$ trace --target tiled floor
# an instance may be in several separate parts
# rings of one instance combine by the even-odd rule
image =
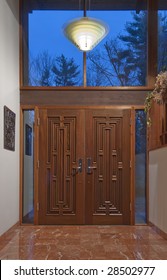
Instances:
[[[128,259],[133,260],[150,259],[155,260],[159,259],[163,260],[167,260],[167,240],[164,239],[159,235],[149,226],[19,226],[10,230],[0,238],[0,259],[13,259],[36,260],[46,259],[51,260],[55,259],[68,260],[66,259],[74,260],[78,259],[82,260],[85,259],[102,260],[106,259],[111,260]]]

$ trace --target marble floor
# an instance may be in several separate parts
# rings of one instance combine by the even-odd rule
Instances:
[[[128,259],[133,260],[149,260],[147,259],[156,260],[167,260],[167,241],[154,231],[154,229],[148,226],[16,226],[0,237],[0,259],[3,260],[9,259],[11,260],[15,259],[30,260],[80,260],[106,260],[124,260]]]

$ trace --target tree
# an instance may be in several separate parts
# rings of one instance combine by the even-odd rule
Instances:
[[[124,34],[120,35],[115,38],[107,40],[103,46],[103,51],[99,50],[93,51],[87,56],[91,63],[88,69],[96,69],[103,74],[103,85],[118,86],[138,86],[146,84],[147,56],[147,16],[146,12],[141,12],[138,16],[134,11],[133,16],[133,21],[126,23],[125,28]]]
[[[52,70],[55,76],[54,79],[56,86],[73,86],[78,84],[78,77],[80,73],[79,69],[78,71],[79,66],[75,64],[74,59],[72,58],[69,59],[67,58],[62,54],[62,55],[57,57],[55,60],[56,63],[53,65]]]
[[[119,39],[126,44],[126,48],[132,51],[133,53],[132,59],[131,62],[131,67],[136,70],[137,75],[139,84],[137,84],[142,86],[146,84],[147,70],[147,14],[145,11],[141,11],[138,15],[134,12],[132,13],[133,15],[133,21],[129,22],[125,25],[125,29],[126,31],[125,35],[121,35],[120,34]]]
[[[112,85],[112,79],[111,79],[109,70],[107,68],[107,64],[106,57],[103,50],[101,52],[101,49],[99,49],[87,54],[87,85],[90,86],[95,86]]]
[[[158,20],[159,18],[158,27],[158,61],[158,72],[165,70],[167,70],[167,36],[167,15],[165,12],[164,15],[161,13],[159,13]]]
[[[94,54],[94,57],[91,64],[88,64],[87,71],[87,86],[102,86],[107,83],[106,78],[102,70],[103,68],[98,63],[96,64],[93,62],[97,61]],[[97,56],[98,57],[99,57],[98,53]]]
[[[137,79],[132,62],[133,60],[133,52],[129,49],[124,49],[121,45],[118,39],[108,39],[103,46],[103,50],[98,50],[94,51],[88,55],[89,62],[89,73],[98,73],[99,79],[94,75],[98,83],[95,85],[110,86],[128,86],[136,84]],[[91,80],[91,85],[95,84],[95,80]]]
[[[43,52],[39,54],[36,58],[32,59],[30,65],[31,65],[30,70],[30,83],[31,85],[40,86],[53,86],[53,78],[52,71],[53,63],[53,59],[49,54],[47,51],[43,51]]]

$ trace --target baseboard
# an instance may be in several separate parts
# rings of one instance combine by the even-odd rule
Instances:
[[[159,235],[165,239],[167,239],[167,233],[166,233],[160,229],[155,225],[153,223],[149,222],[148,225],[154,229]]]

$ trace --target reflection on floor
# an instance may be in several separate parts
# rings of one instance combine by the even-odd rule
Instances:
[[[143,197],[137,197],[135,203],[135,224],[139,224],[142,225],[146,224],[146,205],[145,198]]]
[[[138,153],[140,154],[136,154],[135,161],[135,224],[146,224],[146,177],[145,179],[146,172],[145,153]]]
[[[24,216],[23,217],[22,221],[24,224],[29,223],[30,224],[34,224],[34,209],[31,210],[31,211]]]
[[[135,260],[150,259],[154,260],[159,259],[163,259],[167,260],[167,240],[164,239],[159,235],[149,226],[17,226],[9,231],[0,238],[0,259],[15,259],[36,260],[46,259],[50,260],[57,259],[63,260],[72,259],[70,260],[82,259],[105,260],[103,259],[112,260],[126,259]]]

